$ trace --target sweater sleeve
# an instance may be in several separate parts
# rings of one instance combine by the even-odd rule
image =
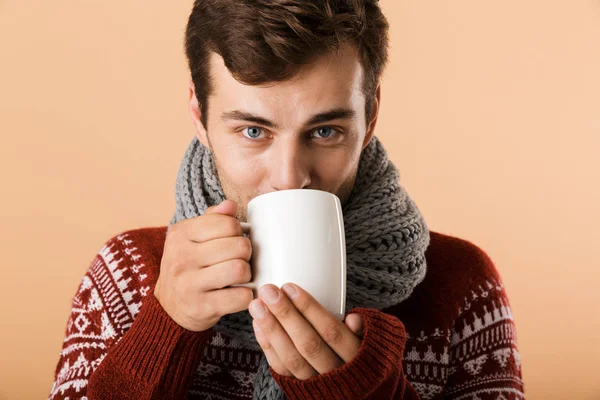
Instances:
[[[71,313],[67,323],[66,332],[49,399],[184,399],[206,343],[211,334],[210,330],[201,333],[188,331],[175,323],[162,308],[149,287],[137,286],[135,277],[125,256],[119,258],[119,264],[110,252],[107,245],[93,261],[72,301]],[[131,311],[139,311],[134,316]]]
[[[479,288],[467,302],[455,322],[451,333],[448,376],[444,400],[472,398],[490,399],[525,400],[522,378],[520,355],[518,350],[515,326],[507,295],[504,287],[498,277]]]
[[[406,378],[402,366],[402,360],[406,339],[406,332],[403,324],[395,317],[374,309],[356,308],[349,313],[358,313],[364,317],[365,329],[362,343],[358,353],[351,361],[332,371],[305,380],[279,375],[271,367],[270,372],[287,397],[292,400],[319,399],[375,399],[379,400],[392,399],[418,400],[420,398]]]

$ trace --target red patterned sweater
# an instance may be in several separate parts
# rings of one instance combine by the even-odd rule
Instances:
[[[430,245],[426,254],[428,267],[426,277],[407,300],[396,306],[384,310],[354,309],[365,316],[366,328],[362,345],[356,358],[336,370],[304,381],[280,376],[271,370],[276,381],[289,399],[524,399],[519,352],[517,348],[514,323],[506,293],[494,265],[483,251],[469,242],[432,232]],[[261,353],[242,349],[240,343],[212,330],[196,333],[185,330],[168,317],[153,295],[153,286],[157,280],[167,227],[136,229],[119,235],[107,242],[94,258],[73,299],[50,399],[252,399],[254,376]]]

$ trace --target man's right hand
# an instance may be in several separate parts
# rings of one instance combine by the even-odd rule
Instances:
[[[248,283],[252,277],[249,262],[252,251],[250,240],[243,236],[241,224],[235,217],[237,213],[237,204],[230,200],[225,200],[217,206],[209,207],[202,216],[184,220],[172,225],[167,233],[158,281],[155,286],[154,295],[167,313],[177,324],[190,331],[204,331],[214,326],[223,315],[245,310],[253,299],[252,289],[244,287],[226,287],[235,284]]]

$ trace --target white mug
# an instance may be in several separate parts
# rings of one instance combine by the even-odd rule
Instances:
[[[253,251],[251,261],[252,281],[246,284],[234,285],[252,288],[255,298],[259,287],[268,283],[279,287],[288,282],[294,283],[309,293],[340,321],[344,319],[346,296],[346,254],[345,235],[341,202],[337,196],[328,192],[308,189],[296,189],[272,192],[255,197],[248,204],[248,222],[241,225],[248,232]]]

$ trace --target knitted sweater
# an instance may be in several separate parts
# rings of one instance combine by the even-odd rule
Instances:
[[[271,369],[274,379],[289,399],[524,399],[519,352],[517,348],[514,323],[506,293],[494,265],[483,251],[467,241],[432,232],[430,245],[426,253],[427,276],[406,301],[381,311],[361,308],[352,310],[365,316],[365,332],[360,350],[353,360],[334,371],[304,380],[281,376]],[[153,295],[153,288],[158,276],[166,233],[166,226],[128,231],[109,240],[95,256],[74,297],[63,345],[49,399],[252,399],[253,377],[258,367],[260,353],[243,349],[238,342],[210,329],[203,332],[188,331],[176,324],[166,313]]]

